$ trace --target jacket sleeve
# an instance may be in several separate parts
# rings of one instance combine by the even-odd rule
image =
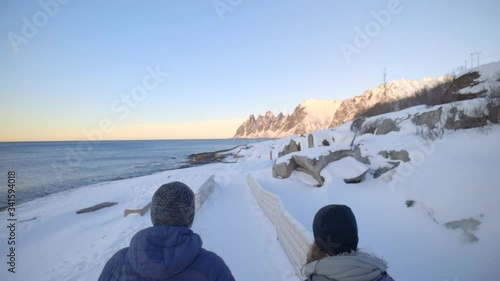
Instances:
[[[221,258],[221,265],[219,271],[218,277],[217,277],[216,281],[235,281],[235,279],[232,274],[230,270],[223,260]]]
[[[113,272],[117,264],[121,263],[126,257],[126,253],[128,248],[124,248],[113,255],[108,261],[104,267],[99,277],[98,281],[112,281]]]
[[[211,265],[210,269],[209,280],[214,281],[235,281],[235,279],[232,274],[229,268],[221,257],[214,253],[209,251],[206,251],[209,260]]]

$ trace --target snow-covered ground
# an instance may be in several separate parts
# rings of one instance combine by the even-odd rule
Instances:
[[[390,272],[396,280],[498,280],[500,256],[500,227],[498,223],[500,216],[500,193],[498,161],[500,157],[500,125],[486,129],[471,129],[466,131],[448,132],[440,143],[427,143],[417,138],[404,138],[399,141],[389,135],[382,137],[369,136],[380,140],[372,146],[404,148],[409,150],[412,161],[401,165],[391,181],[387,182],[383,177],[374,179],[368,176],[364,182],[357,184],[347,184],[342,180],[347,177],[345,171],[352,171],[361,163],[341,160],[330,164],[321,172],[326,180],[325,185],[319,189],[311,186],[316,183],[308,175],[296,173],[286,180],[272,178],[269,171],[264,170],[252,172],[264,188],[278,195],[294,217],[312,232],[312,222],[315,212],[324,205],[333,203],[350,205],[357,217],[361,249],[384,257],[390,264]],[[464,241],[461,230],[449,230],[443,224],[447,222],[472,218],[482,222],[475,234],[480,241],[471,243]],[[407,200],[415,200],[415,205],[409,208],[405,205]]]
[[[8,273],[6,264],[7,234],[4,226],[1,232],[1,247],[3,268],[0,272],[0,280],[51,280],[55,281],[68,280],[96,280],[108,259],[118,250],[128,245],[133,235],[138,231],[152,225],[148,213],[142,217],[136,213],[123,218],[123,211],[127,208],[139,208],[146,205],[157,188],[164,183],[177,180],[184,182],[196,190],[210,175],[215,174],[218,185],[195,217],[193,230],[202,236],[205,248],[214,251],[225,260],[237,280],[281,280],[282,274],[294,272],[277,239],[274,227],[265,217],[246,186],[243,177],[234,174],[240,170],[234,170],[231,165],[215,164],[201,167],[170,171],[142,177],[99,184],[56,194],[35,200],[19,206],[16,211],[18,220],[30,220],[17,223],[16,234],[16,274]],[[118,202],[120,204],[91,213],[77,215],[75,211],[106,201]],[[0,221],[7,222],[6,212],[0,214]]]
[[[271,150],[275,161],[278,153],[293,137],[263,142],[241,151],[236,164],[214,164],[193,168],[165,172],[143,177],[98,184],[52,195],[23,204],[17,208],[16,247],[16,274],[6,271],[7,233],[5,225],[0,232],[1,265],[0,280],[96,280],[106,262],[117,250],[126,247],[136,232],[151,225],[148,213],[142,217],[136,213],[123,218],[123,209],[138,208],[147,204],[155,190],[163,183],[176,180],[183,181],[195,190],[211,175],[215,175],[217,187],[196,215],[193,230],[202,236],[204,247],[217,253],[225,260],[237,280],[299,280],[279,243],[275,229],[259,207],[245,181],[245,174],[251,173],[264,188],[278,195],[289,212],[310,231],[314,214],[322,206],[332,203],[346,204],[352,207],[358,221],[361,248],[385,258],[390,264],[389,272],[398,280],[498,280],[500,259],[500,226],[498,222],[500,215],[500,175],[498,167],[500,156],[500,125],[489,125],[484,128],[445,132],[442,138],[434,142],[423,140],[409,125],[400,131],[378,136],[367,134],[356,137],[355,143],[363,143],[363,153],[374,163],[384,160],[376,153],[381,150],[407,150],[411,160],[400,165],[391,176],[382,176],[376,179],[369,173],[363,183],[347,184],[342,179],[355,171],[365,170],[353,157],[329,164],[321,173],[325,180],[324,187],[314,187],[308,175],[295,172],[287,179],[274,179],[271,172],[273,163],[269,156]],[[461,230],[446,229],[444,223],[470,218],[480,221],[478,229],[472,232],[480,241],[466,243]],[[328,130],[314,133],[317,138],[335,136],[338,142],[350,142],[352,133],[346,131],[350,124],[346,124],[333,131]],[[91,213],[77,215],[74,211],[106,201],[114,201],[120,204]],[[425,109],[420,107],[386,116],[400,116]],[[1,212],[0,222],[7,223],[7,213]],[[416,204],[409,208],[406,204],[406,200],[414,200]],[[302,147],[308,147],[305,136]],[[324,154],[325,146],[317,150]]]

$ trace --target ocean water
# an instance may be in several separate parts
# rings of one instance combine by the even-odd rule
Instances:
[[[264,140],[262,139],[211,139],[209,140],[156,140],[134,141],[102,141],[98,142],[80,141],[56,142],[6,142],[0,143],[0,171],[3,175],[3,182],[0,186],[0,208],[7,206],[7,171],[16,171],[16,203],[20,204],[46,195],[91,184],[147,175],[162,171],[180,168],[185,165],[189,154],[227,149],[239,145],[246,145]]]

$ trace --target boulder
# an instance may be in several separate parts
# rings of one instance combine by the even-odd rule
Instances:
[[[366,173],[367,173],[367,170],[360,175],[356,177],[348,179],[344,179],[344,182],[348,184],[356,183],[360,183],[360,182],[364,181]]]
[[[362,116],[364,117],[359,117],[353,120],[352,124],[351,125],[351,131],[357,134],[357,133],[361,132],[361,129],[366,119],[366,117]]]
[[[278,164],[274,164],[272,169],[272,173],[273,177],[282,179],[284,178],[288,178],[296,168],[297,167],[294,160],[290,159],[289,163],[283,162]]]
[[[472,88],[480,83],[479,79],[481,76],[478,71],[473,71],[460,76],[454,80],[448,89],[444,94],[443,98],[442,103],[447,103],[451,102],[467,100],[476,98],[480,97],[485,94],[486,94],[487,90],[483,89],[477,92],[462,93],[461,90],[470,87]]]
[[[378,154],[387,159],[394,160],[399,160],[405,162],[411,161],[410,160],[408,151],[404,150],[394,151],[396,150],[392,150],[390,151],[380,151]]]
[[[488,113],[489,111],[488,118],[488,119],[491,123],[500,124],[500,105],[490,102],[487,107],[488,107]]]
[[[354,151],[350,150],[339,150],[331,152],[327,155],[322,155],[317,158],[311,159],[306,156],[298,155],[292,155],[288,162],[283,162],[273,165],[272,173],[273,177],[278,178],[288,178],[294,170],[300,171],[310,175],[318,182],[318,186],[322,186],[324,183],[324,178],[320,174],[321,170],[325,167],[330,163],[349,156],[353,156]]]
[[[320,173],[323,168],[317,165],[316,166],[317,162],[315,159],[311,159],[305,156],[301,156],[295,155],[291,157],[294,161],[296,165],[296,170],[299,171],[306,173],[312,176],[318,183],[318,187],[322,186],[323,185],[325,180],[320,174]]]
[[[358,161],[365,164],[369,165],[370,163],[368,157],[363,157],[361,154],[361,146],[359,143],[354,149],[354,150],[351,156],[355,158]]]
[[[388,162],[389,166],[387,166],[379,167],[377,170],[376,169],[373,176],[375,179],[381,176],[387,172],[388,172],[398,167],[400,163],[401,162],[393,162],[392,161]]]
[[[473,218],[468,218],[470,219],[465,219],[453,221],[448,222],[444,224],[444,226],[450,229],[460,229],[463,231],[462,236],[463,240],[468,243],[472,243],[480,240],[475,236],[475,232],[478,230],[479,226],[481,223],[480,221]]]
[[[280,157],[293,152],[301,151],[301,149],[300,142],[298,145],[294,140],[290,140],[289,144],[287,145],[285,145],[285,147],[282,151],[278,153],[278,157]]]
[[[486,125],[487,123],[487,116],[473,117],[466,115],[464,112],[460,111],[448,117],[445,124],[445,128],[450,130],[467,129],[471,128],[482,127]],[[458,118],[456,117],[458,114]]]
[[[375,135],[384,135],[390,132],[399,131],[400,129],[396,124],[394,120],[390,119],[384,119],[377,127],[374,132]]]
[[[421,114],[417,114],[413,116],[412,121],[415,125],[421,126],[426,124],[428,128],[434,129],[441,119],[442,113],[442,108],[440,107],[439,109],[422,113]]]

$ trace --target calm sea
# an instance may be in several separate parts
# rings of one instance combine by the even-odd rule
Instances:
[[[3,183],[0,187],[0,208],[5,207],[7,203],[7,171],[16,171],[16,198],[17,204],[29,201],[50,194],[87,185],[116,180],[147,175],[162,171],[180,168],[185,165],[188,154],[226,149],[239,145],[245,145],[261,141],[264,139],[211,139],[209,140],[158,140],[136,141],[110,141],[90,142],[86,141],[64,142],[6,142],[0,143],[0,171],[3,175]]]

